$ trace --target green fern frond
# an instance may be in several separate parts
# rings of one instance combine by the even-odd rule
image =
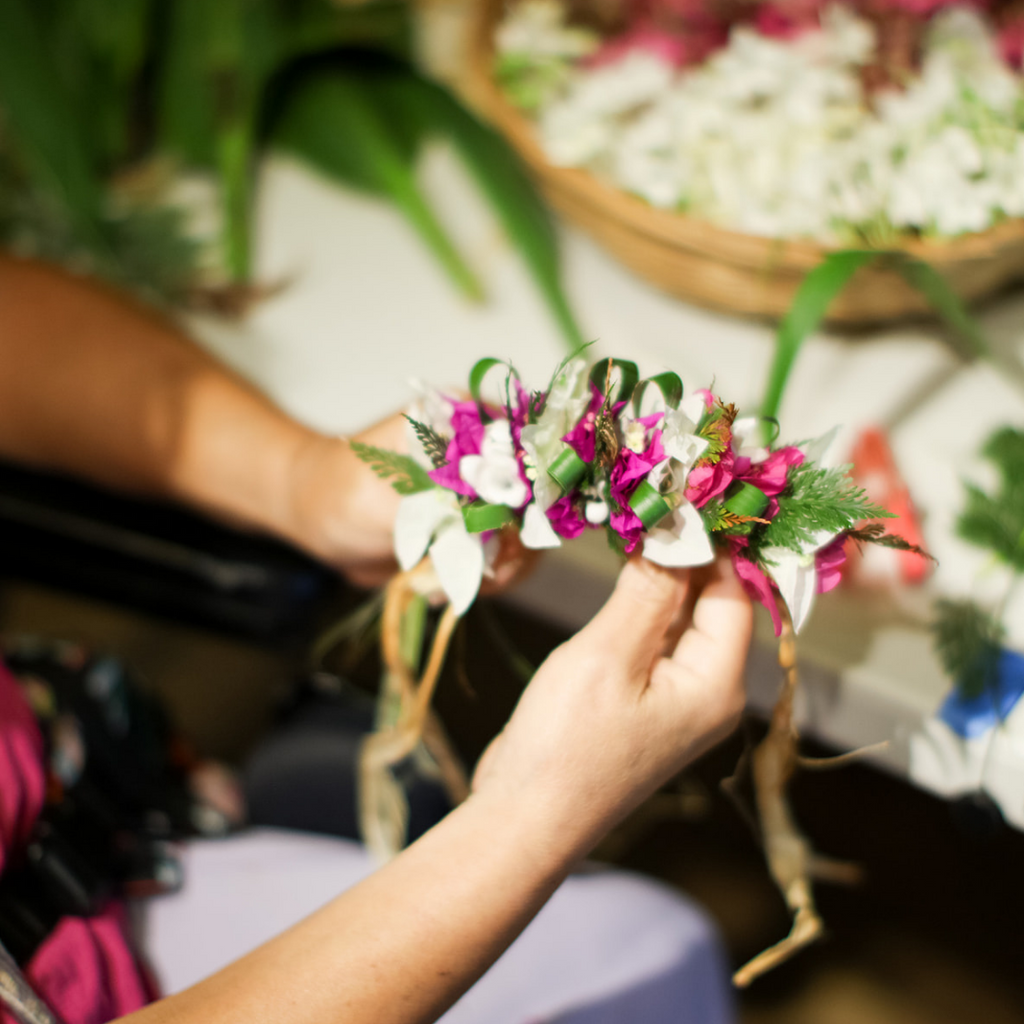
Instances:
[[[857,523],[867,519],[892,518],[892,513],[870,501],[863,490],[855,485],[849,476],[849,466],[825,469],[810,462],[791,468],[787,488],[778,498],[779,510],[765,533],[765,542],[799,551],[817,532],[826,531],[836,534],[853,529]]]
[[[363,462],[367,463],[373,472],[382,479],[387,480],[399,494],[410,495],[436,486],[423,468],[410,457],[392,451],[354,441],[349,443],[353,451]]]
[[[971,485],[966,486],[967,500],[966,507],[957,522],[957,532],[966,540],[993,553],[1018,573],[1024,573],[1024,431],[1007,427],[998,431],[989,438],[982,450],[983,456],[996,465],[1000,473],[1000,487],[991,495],[978,487]]]
[[[998,681],[998,663],[1006,630],[996,618],[973,602],[939,598],[935,605],[936,616],[931,625],[937,653],[947,673],[954,681],[959,692],[966,698],[975,698],[993,689]]]
[[[426,424],[406,415],[406,419],[413,428],[426,454],[436,468],[440,468],[446,465],[448,461],[446,455],[449,439]]]

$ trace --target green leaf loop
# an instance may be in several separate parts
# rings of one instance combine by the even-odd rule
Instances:
[[[674,409],[678,408],[684,393],[683,382],[677,373],[667,371],[660,374],[639,381],[633,389],[632,400],[634,415],[639,417],[643,398],[648,385],[653,384],[659,389],[665,402],[667,408]]]
[[[568,493],[575,488],[588,471],[588,465],[567,443],[563,450],[556,458],[548,468],[548,474],[558,485],[564,493]]]
[[[612,359],[606,358],[596,363],[590,372],[590,380],[603,395],[609,367],[618,368],[620,376],[614,399],[612,399],[613,405],[623,401],[628,401],[639,381],[639,372],[636,364],[628,360]]]
[[[471,533],[479,533],[499,529],[514,519],[514,514],[507,506],[492,504],[478,499],[469,505],[463,507],[462,512],[467,531]]]
[[[482,423],[489,423],[493,419],[487,412],[481,395],[481,391],[484,380],[490,371],[496,366],[504,366],[508,368],[510,374],[515,374],[514,370],[508,362],[491,357],[486,357],[479,360],[472,368],[469,378],[469,388],[471,396],[478,408]]]
[[[629,500],[630,507],[642,522],[645,530],[650,530],[671,513],[672,507],[653,485],[644,479],[638,486]]]
[[[723,508],[734,515],[744,517],[760,517],[767,507],[769,500],[766,494],[756,486],[748,483],[743,483],[738,490],[723,503]]]

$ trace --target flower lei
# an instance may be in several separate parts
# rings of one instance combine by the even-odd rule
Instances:
[[[606,358],[588,369],[579,354],[558,366],[546,391],[527,391],[511,364],[488,358],[476,363],[470,375],[468,401],[423,389],[409,414],[410,457],[353,442],[354,451],[402,494],[395,525],[396,556],[402,569],[409,572],[427,556],[456,615],[467,611],[498,554],[498,531],[514,527],[527,549],[555,548],[591,529],[604,529],[611,547],[625,556],[641,550],[642,556],[665,567],[694,567],[712,562],[717,548],[728,552],[742,585],[769,610],[778,636],[783,626],[777,597],[783,600],[796,631],[806,620],[816,595],[837,585],[847,539],[912,548],[875,521],[892,515],[870,501],[828,457],[835,431],[811,443],[778,446],[763,435],[778,432],[773,421],[738,416],[735,408],[704,388],[684,397],[683,381],[672,371],[641,380],[634,362]],[[485,379],[504,366],[501,400],[487,403],[480,395]]]

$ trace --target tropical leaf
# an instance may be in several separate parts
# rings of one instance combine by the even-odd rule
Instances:
[[[448,92],[436,83],[423,81],[422,96],[431,125],[452,141],[501,223],[509,239],[521,255],[570,348],[575,351],[586,343],[562,284],[558,239],[550,214],[514,150],[498,132],[482,123]]]
[[[215,169],[219,177],[224,224],[224,262],[233,280],[241,283],[249,279],[251,262],[250,229],[253,167],[260,113],[268,83],[283,57],[283,31],[276,4],[261,0],[176,0],[167,6],[167,20],[158,89],[158,142],[160,149],[175,154],[186,163]]]
[[[3,0],[0,4],[0,105],[4,113],[4,129],[35,182],[59,204],[77,233],[98,253],[107,255],[107,244],[102,227],[103,191],[83,127],[75,115],[75,108],[60,86],[59,78],[45,47],[36,14],[27,0]]]
[[[788,378],[796,358],[806,338],[817,329],[832,302],[845,287],[856,272],[877,257],[877,252],[865,250],[842,250],[830,254],[804,278],[790,307],[779,326],[776,336],[775,353],[761,410],[762,416],[770,418],[777,417]]]
[[[992,690],[998,682],[998,666],[1005,629],[997,619],[973,602],[940,599],[935,602],[935,617],[931,626],[937,653],[947,673],[954,681],[959,692],[966,698],[974,698]]]
[[[1007,427],[999,430],[988,439],[982,451],[983,455],[998,468],[1000,476],[999,487],[990,493],[974,485],[966,485],[967,503],[956,524],[957,532],[966,540],[993,553],[1017,573],[1024,573],[1024,431]]]
[[[369,53],[347,52],[335,67],[321,68],[294,81],[273,128],[273,140],[336,181],[391,200],[401,210],[463,293],[474,300],[483,297],[481,286],[448,237],[416,183],[416,163],[426,130],[421,99],[423,81],[402,63]]]

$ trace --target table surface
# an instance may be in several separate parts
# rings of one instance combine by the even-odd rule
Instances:
[[[876,762],[942,795],[987,789],[1012,823],[1024,828],[1024,701],[996,731],[965,741],[934,714],[951,688],[933,654],[927,627],[930,604],[937,593],[992,598],[1006,588],[1006,578],[978,552],[952,534],[965,478],[985,482],[988,468],[976,460],[980,444],[997,425],[1024,422],[1024,397],[992,367],[961,364],[934,324],[896,326],[864,335],[820,333],[807,343],[794,369],[780,416],[784,438],[814,437],[839,424],[845,445],[865,426],[885,427],[904,478],[923,516],[926,541],[940,564],[925,587],[835,592],[819,602],[799,641],[805,682],[799,711],[805,731],[844,748],[889,741]],[[525,382],[542,385],[566,349],[520,262],[454,157],[440,146],[425,159],[422,182],[489,293],[486,305],[462,300],[396,210],[370,197],[334,187],[281,157],[269,160],[262,173],[257,237],[259,279],[287,286],[258,307],[241,328],[198,318],[192,325],[202,342],[302,421],[331,434],[357,430],[409,402],[412,377],[443,387],[464,382],[470,366],[481,356],[512,357]],[[565,279],[587,336],[596,339],[595,352],[634,359],[645,375],[672,368],[690,388],[715,384],[716,392],[749,409],[757,405],[772,355],[772,327],[699,309],[667,297],[635,277],[582,235],[566,227],[562,232]],[[578,627],[600,605],[611,586],[618,563],[596,533],[545,557],[537,574],[509,599],[568,627]],[[994,346],[1024,351],[1024,295],[995,301],[979,315]],[[770,708],[778,682],[770,628],[764,616],[748,668],[751,701]],[[1006,613],[1012,647],[1024,650],[1024,594],[1018,593]]]

